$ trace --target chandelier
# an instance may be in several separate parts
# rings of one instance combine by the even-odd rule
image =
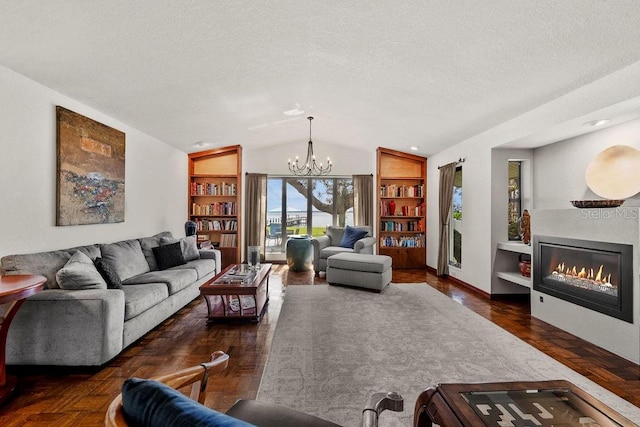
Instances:
[[[327,165],[325,166],[321,163],[316,162],[313,150],[313,145],[311,137],[311,121],[315,118],[311,116],[307,117],[309,121],[310,131],[309,130],[310,135],[308,145],[306,159],[301,165],[297,155],[294,162],[288,159],[288,166],[291,173],[300,176],[314,176],[327,175],[331,171],[332,165],[331,160],[327,156]]]

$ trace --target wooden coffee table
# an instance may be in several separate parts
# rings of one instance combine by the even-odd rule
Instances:
[[[414,426],[431,426],[433,422],[443,426],[481,427],[507,425],[520,426],[572,426],[581,427],[587,425],[637,427],[634,423],[568,381],[556,381],[483,383],[473,384],[442,384],[428,389],[421,393],[416,402],[414,413]]]
[[[226,268],[219,274],[201,286],[200,291],[207,304],[209,322],[222,319],[247,319],[257,322],[261,319],[265,306],[269,299],[268,291],[269,279],[272,264],[261,264],[257,270],[252,271],[247,264],[232,264]]]

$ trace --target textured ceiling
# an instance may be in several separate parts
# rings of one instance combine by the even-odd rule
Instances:
[[[569,0],[502,0],[312,1],[308,0],[270,1],[77,0],[29,1],[0,0],[0,64],[185,151],[200,150],[193,145],[201,140],[211,147],[236,144],[251,148],[305,140],[308,133],[307,115],[314,115],[313,140],[360,147],[384,146],[406,151],[410,145],[418,145],[420,154],[429,155],[487,130],[640,60],[640,5],[637,1]],[[289,117],[282,112],[297,108],[305,113]]]

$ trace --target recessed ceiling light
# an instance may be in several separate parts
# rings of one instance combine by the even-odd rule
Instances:
[[[608,119],[598,119],[600,120],[596,120],[590,121],[584,124],[584,125],[594,127],[601,126],[611,121]]]
[[[410,146],[410,150],[415,151],[416,151],[420,148],[417,146]]]

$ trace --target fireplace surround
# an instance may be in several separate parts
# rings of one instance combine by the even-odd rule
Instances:
[[[533,241],[533,289],[538,291],[633,324],[633,245],[565,238],[550,236],[534,236]]]

